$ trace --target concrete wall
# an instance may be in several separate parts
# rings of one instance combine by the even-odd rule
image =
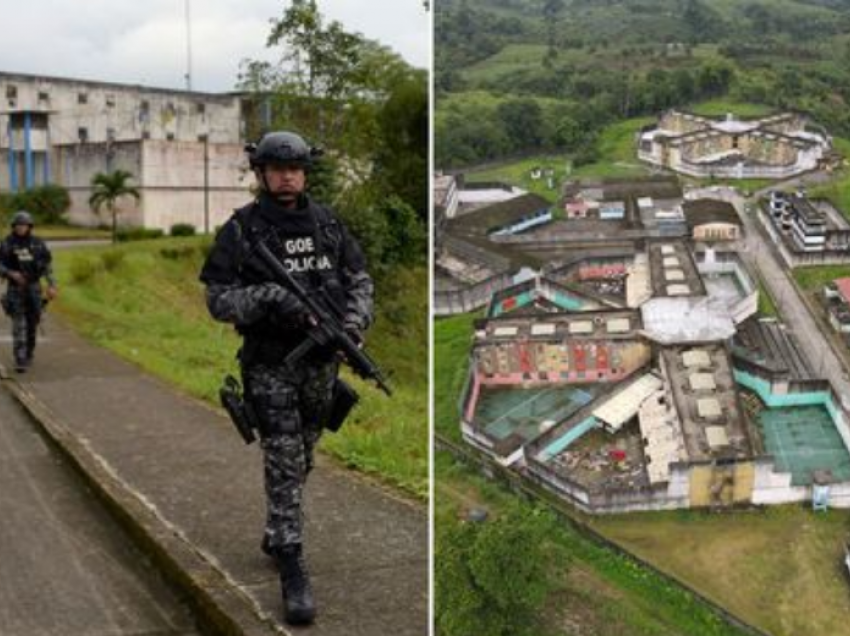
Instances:
[[[176,140],[197,141],[199,135],[208,134],[212,143],[238,143],[242,135],[241,100],[235,96],[168,90],[138,86],[0,73],[0,103],[3,111],[27,111],[47,113],[50,145],[79,144],[79,128],[86,128],[89,142],[106,142],[110,133],[114,141],[139,140],[146,134],[153,140],[166,140],[170,134]],[[8,148],[6,133],[9,116],[3,113],[0,117],[0,148]],[[17,98],[7,98],[8,87],[14,87]],[[83,95],[86,103],[79,103]]]
[[[524,474],[533,481],[568,501],[584,512],[595,514],[613,514],[644,511],[672,510],[689,507],[687,488],[681,485],[687,482],[687,469],[674,468],[671,472],[671,479],[667,487],[647,488],[631,491],[618,491],[592,492],[579,483],[569,479],[549,468],[547,464],[535,460],[526,455],[527,468]]]
[[[700,465],[695,465],[691,468],[689,484],[690,492],[689,498],[691,507],[710,507],[718,505],[726,506],[751,503],[754,487],[755,469],[751,461],[740,461],[727,465],[708,464]]]
[[[92,177],[98,172],[119,169],[128,170],[134,177],[132,183],[138,187],[142,196],[138,205],[130,198],[120,199],[119,225],[142,226],[167,230],[175,223],[190,223],[200,230],[204,228],[204,143],[197,142],[143,141],[111,144],[108,152],[104,144],[91,144],[58,148],[55,153],[56,182],[68,188],[73,202],[68,216],[75,223],[87,226],[110,222],[105,212],[101,218],[93,214],[88,205]],[[240,144],[209,144],[209,230],[221,225],[234,209],[251,200],[249,188],[254,178],[243,170],[244,154]]]
[[[441,316],[465,313],[487,306],[490,302],[493,294],[507,288],[513,284],[513,277],[507,273],[496,275],[486,280],[463,289],[439,291],[434,291],[433,310],[435,315]]]
[[[758,306],[759,290],[755,283],[737,258],[726,260],[703,260],[697,264],[698,271],[703,275],[714,273],[734,274],[746,295],[731,306],[729,310],[736,325],[758,312]]]

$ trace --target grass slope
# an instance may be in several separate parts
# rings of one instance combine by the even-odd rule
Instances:
[[[202,238],[162,240],[128,244],[115,248],[84,248],[56,253],[57,274],[62,284],[62,297],[54,307],[83,335],[198,398],[215,403],[222,376],[237,369],[234,356],[240,342],[230,326],[212,321],[204,306],[202,285],[196,280],[202,261]],[[424,268],[397,272],[378,287],[379,316],[375,327],[369,335],[369,353],[389,372],[396,392],[392,399],[354,379],[363,401],[341,432],[324,436],[322,447],[351,467],[374,474],[415,496],[425,499],[428,489],[427,324],[427,274]]]

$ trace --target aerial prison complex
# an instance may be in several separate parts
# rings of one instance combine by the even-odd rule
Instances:
[[[233,209],[244,202],[251,179],[247,175],[242,143],[245,136],[244,105],[239,95],[177,91],[128,85],[38,76],[0,73],[0,150],[5,160],[0,162],[0,191],[12,192],[45,184],[58,184],[68,189],[71,197],[70,220],[81,225],[102,222],[89,210],[90,181],[96,173],[121,169],[130,172],[142,195],[138,204],[128,201],[122,203],[121,223],[167,229],[177,223],[187,223],[202,229],[206,220],[210,228],[222,223]]]
[[[828,164],[835,156],[832,152],[831,139],[823,128],[813,123],[804,115],[797,113],[783,113],[759,119],[742,120],[728,114],[725,119],[715,119],[677,111],[669,111],[661,116],[658,123],[643,129],[639,144],[638,157],[647,163],[693,177],[739,178],[787,178]]]
[[[821,378],[790,332],[781,323],[758,314],[759,286],[740,253],[743,225],[734,207],[727,202],[685,195],[674,178],[570,184],[560,205],[565,211],[553,221],[546,201],[493,184],[470,189],[442,180],[439,203],[436,305],[443,315],[479,307],[483,316],[475,320],[467,380],[461,403],[461,428],[467,443],[588,512],[598,513],[810,501],[820,506],[850,507],[850,430],[838,396],[829,382]]]

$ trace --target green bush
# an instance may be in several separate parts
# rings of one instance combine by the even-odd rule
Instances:
[[[80,284],[85,283],[95,277],[99,269],[98,263],[84,256],[77,256],[71,261],[69,269],[71,281],[76,284]]]
[[[163,248],[159,250],[160,255],[166,259],[173,260],[188,259],[194,257],[198,251],[193,245],[186,246]]]
[[[61,186],[50,184],[11,194],[5,195],[0,203],[0,210],[10,213],[19,210],[26,210],[34,216],[37,223],[55,225],[68,223],[64,216],[70,206],[71,201],[67,190]]]
[[[125,252],[118,250],[110,250],[102,253],[100,256],[104,268],[107,272],[111,272],[115,270],[123,263],[125,256]]]
[[[181,237],[194,236],[196,233],[196,229],[194,225],[187,223],[178,223],[171,226],[170,231],[170,235],[174,237]]]
[[[155,228],[134,227],[132,228],[124,228],[117,231],[116,237],[118,242],[124,242],[155,239],[165,236],[163,230]]]

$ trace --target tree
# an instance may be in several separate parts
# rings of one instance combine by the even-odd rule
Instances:
[[[530,636],[541,632],[541,610],[547,598],[557,585],[556,572],[563,569],[564,556],[551,542],[555,521],[551,515],[540,510],[516,507],[509,512],[483,524],[461,523],[444,530],[438,535],[435,562],[436,620],[439,633],[449,636],[466,636],[480,634],[491,636]]]
[[[513,147],[517,151],[534,150],[539,148],[542,142],[543,122],[541,107],[535,99],[527,98],[520,98],[502,102],[497,108],[497,114],[507,133]]]
[[[133,178],[131,173],[123,170],[116,170],[110,173],[97,173],[92,179],[93,191],[89,199],[89,205],[96,214],[100,214],[102,208],[106,206],[111,216],[112,226],[112,243],[117,242],[117,217],[119,210],[117,203],[122,197],[129,196],[139,201],[141,197],[139,190],[127,182]]]
[[[422,71],[420,75],[411,75],[396,86],[377,114],[381,142],[375,156],[375,174],[386,182],[387,190],[395,193],[412,206],[421,220],[426,223],[428,212],[428,158],[429,124],[427,75]]]
[[[249,122],[252,137],[274,129],[294,130],[327,151],[307,183],[314,197],[337,207],[373,262],[408,261],[409,253],[400,254],[395,236],[401,231],[409,232],[407,212],[413,208],[423,224],[427,218],[428,184],[428,74],[409,65],[396,53],[377,42],[348,31],[337,21],[325,21],[314,0],[294,0],[277,20],[273,20],[267,46],[277,54],[276,62],[243,61],[239,85],[251,94],[255,110]],[[421,256],[426,256],[423,243],[414,241],[421,248]]]
[[[558,14],[563,10],[564,6],[563,0],[543,0],[542,5],[542,13],[547,32],[547,53],[543,61],[545,67],[550,68],[557,56],[556,39]]]

